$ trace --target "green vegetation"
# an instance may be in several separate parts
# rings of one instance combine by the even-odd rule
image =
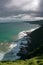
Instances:
[[[40,57],[35,57],[31,59],[21,60],[16,61],[14,62],[15,61],[11,62],[13,61],[9,62],[0,62],[0,65],[43,65],[43,61],[42,56]]]
[[[31,36],[32,38],[32,44],[28,45],[27,51],[28,50],[29,51],[28,55],[26,55],[28,59],[22,60],[10,61],[5,61],[7,62],[4,61],[0,62],[0,65],[43,65],[43,27],[42,27],[31,34],[33,35]]]
[[[29,54],[32,55],[36,54],[35,57],[31,57],[30,59],[21,60],[11,61],[4,61],[0,62],[0,65],[43,65],[43,51],[42,53],[39,51],[42,51],[43,45],[41,45],[40,48],[38,48],[34,51]]]

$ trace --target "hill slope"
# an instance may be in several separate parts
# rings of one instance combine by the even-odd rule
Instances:
[[[35,31],[31,34],[32,41],[32,45],[31,43],[30,48],[28,44],[28,53],[29,51],[27,58],[24,59],[26,60],[22,60],[12,61],[11,62],[9,61],[3,62],[5,61],[1,62],[0,61],[0,65],[43,65],[43,25],[42,27]],[[32,48],[31,49],[31,47],[32,47]]]

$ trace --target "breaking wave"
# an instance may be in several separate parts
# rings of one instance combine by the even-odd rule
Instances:
[[[30,39],[31,37],[30,36],[27,36],[27,32],[30,34],[33,31],[39,28],[39,27],[36,27],[36,28],[30,30],[22,31],[18,34],[18,40],[14,42],[12,42],[9,44],[9,42],[5,45],[6,47],[7,47],[7,51],[3,53],[0,52],[0,61],[7,61],[7,60],[10,60],[11,61],[12,60],[13,61],[14,60],[20,59],[21,56],[18,56],[17,53],[19,53],[20,49],[21,49],[21,47],[26,47],[26,46],[28,47],[27,45],[24,45],[27,44],[28,41],[26,39],[28,39],[30,44],[31,43],[31,39]],[[2,44],[2,45],[4,45]],[[6,46],[6,45],[8,45]],[[21,44],[22,43],[22,44]],[[8,46],[8,47],[7,46]]]
[[[35,30],[39,28],[40,27],[36,27],[36,28],[29,30],[23,31],[18,34],[18,39],[20,39],[24,37],[25,36],[27,36],[26,32],[30,33]]]

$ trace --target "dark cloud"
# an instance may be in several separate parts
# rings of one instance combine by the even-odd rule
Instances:
[[[23,10],[22,7],[24,7],[26,5],[31,3],[32,1],[32,0],[28,2],[26,2],[20,6],[18,7],[14,5],[15,6],[9,7],[4,6],[12,1],[10,0],[0,0],[0,17],[5,17],[12,16],[16,16],[20,14],[24,14],[29,15],[35,17],[43,17],[43,0],[39,0],[40,2],[38,6],[39,6],[38,9],[39,10],[33,10],[32,8],[27,10]],[[8,4],[8,6],[9,6],[9,5]],[[30,5],[30,7],[31,7],[31,6]]]
[[[3,8],[6,2],[7,3],[11,1],[9,0],[0,0],[0,7],[2,7]]]
[[[43,0],[40,0],[40,4],[39,11],[42,12],[43,12]]]

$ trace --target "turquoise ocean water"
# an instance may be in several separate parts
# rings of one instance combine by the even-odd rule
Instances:
[[[39,27],[39,25],[36,25],[36,24],[25,23],[25,22],[9,22],[9,23],[0,23],[0,61],[8,61],[8,60],[12,60],[13,61],[20,58],[21,57],[17,56],[17,53],[19,53],[20,50],[21,44],[22,41],[20,39],[18,40],[18,37],[20,37],[19,33],[24,31],[30,30]],[[27,41],[25,40],[23,41],[24,44],[26,43],[27,44]],[[22,34],[22,33],[21,33]],[[19,36],[18,35],[19,35]],[[23,36],[23,35],[22,35]],[[18,41],[17,40],[18,40]]]
[[[32,29],[32,28],[36,28],[38,26],[34,24],[31,24],[23,22],[11,22],[13,23],[9,22],[11,23],[0,23],[0,42],[9,41],[16,41],[17,40],[17,36],[19,32]]]

